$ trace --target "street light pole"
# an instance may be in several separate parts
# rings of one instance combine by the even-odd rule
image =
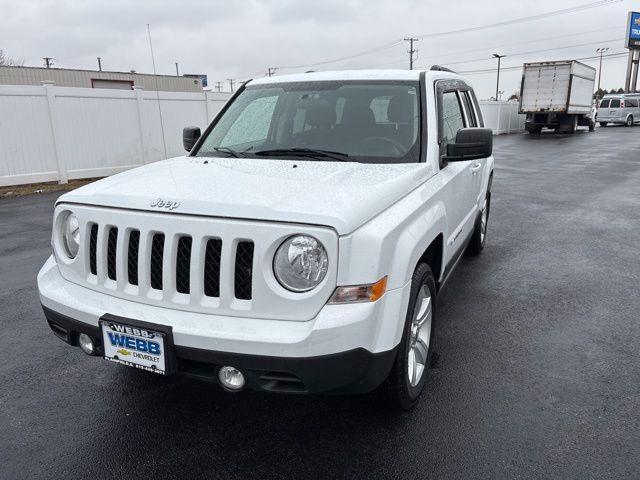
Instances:
[[[600,59],[599,58],[598,80],[598,85],[596,95],[597,105],[599,108],[600,98],[600,88],[601,82],[602,62],[603,54],[609,50],[608,46],[607,48],[598,48],[595,53],[599,53]]]
[[[498,101],[499,89],[500,70],[501,62],[501,58],[505,57],[507,55],[500,55],[494,52],[493,57],[497,58],[498,61],[497,72],[496,91],[495,100]]]

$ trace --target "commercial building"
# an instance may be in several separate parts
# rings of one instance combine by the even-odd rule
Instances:
[[[145,74],[134,72],[123,72],[53,68],[13,66],[0,66],[0,84],[9,85],[40,85],[44,82],[53,82],[56,86],[71,87],[121,89],[133,89],[134,86],[149,90],[185,92],[201,92],[203,87],[202,78],[194,77]]]

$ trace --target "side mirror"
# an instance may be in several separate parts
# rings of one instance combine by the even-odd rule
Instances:
[[[189,153],[201,135],[201,131],[199,127],[195,127],[191,126],[192,127],[185,127],[183,130],[183,143],[184,149]]]
[[[455,143],[447,145],[446,155],[442,159],[448,162],[463,161],[485,158],[492,155],[493,134],[491,129],[474,127],[472,128],[463,128],[457,131]]]

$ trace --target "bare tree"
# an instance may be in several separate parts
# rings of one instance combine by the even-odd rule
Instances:
[[[11,58],[12,57],[7,57],[4,52],[3,49],[0,49],[0,66],[24,66],[24,60]]]

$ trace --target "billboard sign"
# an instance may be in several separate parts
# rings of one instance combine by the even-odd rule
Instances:
[[[628,17],[626,36],[626,40],[625,47],[629,49],[640,49],[640,12],[629,12]]]

